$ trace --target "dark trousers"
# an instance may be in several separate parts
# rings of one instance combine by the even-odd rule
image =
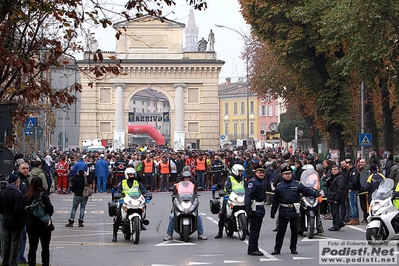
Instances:
[[[248,252],[252,252],[259,251],[258,244],[259,237],[262,223],[263,219],[263,217],[257,216],[251,216],[250,221],[251,225],[250,226],[249,240],[248,247]]]
[[[363,194],[359,195],[359,201],[361,209],[363,213],[363,220],[366,220],[368,216],[367,207],[367,194]]]
[[[28,233],[29,245],[28,260],[29,266],[35,266],[36,264],[36,253],[38,248],[39,240],[41,245],[42,251],[41,253],[42,263],[43,266],[49,266],[50,256],[49,248],[50,244],[51,236],[51,231],[46,229],[39,229]]]
[[[290,246],[290,250],[296,250],[296,248],[298,237],[298,217],[294,218],[289,218],[279,217],[278,220],[279,222],[278,231],[276,235],[275,244],[274,250],[280,252],[282,247],[284,238],[288,224],[289,222],[290,224],[291,235]]]
[[[4,246],[2,246],[2,265],[17,266],[17,257],[20,249],[20,245],[21,235],[22,228],[18,229],[12,228],[3,228],[3,242]]]
[[[343,223],[340,212],[340,203],[336,203],[332,202],[331,205],[332,210],[331,213],[333,217],[333,227],[337,230],[339,230],[344,223]]]
[[[147,189],[154,190],[156,189],[155,181],[154,178],[153,173],[147,173],[143,174],[145,175],[145,183],[147,187]]]
[[[113,234],[116,235],[117,235],[119,227],[120,227],[121,221],[121,208],[123,204],[120,204],[120,207],[117,208],[117,212],[116,217],[113,224]]]

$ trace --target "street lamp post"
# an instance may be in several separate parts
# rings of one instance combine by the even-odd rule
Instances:
[[[246,50],[246,57],[245,55],[246,62],[246,84],[247,82],[246,91],[246,116],[247,132],[246,131],[247,144],[250,134],[250,129],[249,131],[250,126],[249,117],[249,64],[248,45],[249,45],[247,36],[234,29],[223,25],[215,24],[216,27],[223,28],[233,31],[237,33],[241,36],[244,41]]]

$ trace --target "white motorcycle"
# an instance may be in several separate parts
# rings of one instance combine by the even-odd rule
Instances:
[[[369,241],[394,240],[399,239],[399,210],[394,206],[392,202],[394,182],[392,179],[387,178],[382,180],[377,190],[371,195],[372,199],[369,210],[369,215],[367,219],[368,223],[366,227],[366,239]]]
[[[247,215],[245,209],[245,189],[243,188],[231,192],[227,199],[226,210],[226,218],[224,224],[227,236],[232,236],[234,232],[237,232],[240,240],[245,240],[247,235],[248,230],[247,221]],[[226,192],[222,190],[218,192],[221,199],[220,202],[220,208],[222,208],[224,197],[227,197]]]
[[[117,202],[117,208],[121,208],[121,231],[123,232],[125,240],[130,240],[131,236],[134,244],[139,244],[140,234],[142,230],[142,225],[148,225],[149,221],[145,219],[146,217],[146,204],[149,203],[152,198],[152,194],[147,192],[144,196],[139,190],[130,192],[121,200],[121,193],[115,193],[113,197]]]

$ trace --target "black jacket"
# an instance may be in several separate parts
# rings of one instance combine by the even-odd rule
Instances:
[[[51,216],[52,216],[54,212],[54,208],[50,201],[49,197],[46,191],[35,191],[31,200],[29,200],[25,197],[24,196],[23,204],[24,208],[27,206],[31,205],[33,201],[41,196],[41,199],[44,207],[44,211],[50,215]],[[26,221],[26,230],[28,233],[31,232],[36,232],[39,230],[53,230],[54,228],[53,226],[49,227],[45,227],[44,223],[38,218],[32,214],[31,214],[27,212]]]
[[[349,171],[348,188],[348,189],[353,190],[358,190],[361,188],[360,179],[360,174],[356,167],[354,165]]]
[[[25,223],[25,218],[23,210],[23,195],[21,191],[13,184],[9,184],[6,188],[1,191],[0,196],[0,212],[3,218],[3,228],[14,229],[22,229]]]
[[[78,175],[74,175],[76,176],[71,177],[70,182],[72,183],[71,190],[76,196],[82,196],[83,194],[84,187],[85,183],[85,178]],[[88,184],[92,183],[92,179],[90,176],[86,176]]]
[[[344,176],[341,173],[341,172],[334,176],[330,184],[329,189],[329,194],[327,195],[327,199],[332,202],[336,201],[336,202],[340,203],[344,202],[347,196],[347,182]]]

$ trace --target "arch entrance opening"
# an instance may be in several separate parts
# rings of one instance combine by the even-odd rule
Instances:
[[[171,121],[170,116],[170,104],[166,95],[159,91],[154,89],[148,88],[135,93],[129,102],[128,111],[129,109],[128,120],[128,141],[129,145],[142,144],[140,145],[149,144],[153,144],[162,145],[170,142]]]

